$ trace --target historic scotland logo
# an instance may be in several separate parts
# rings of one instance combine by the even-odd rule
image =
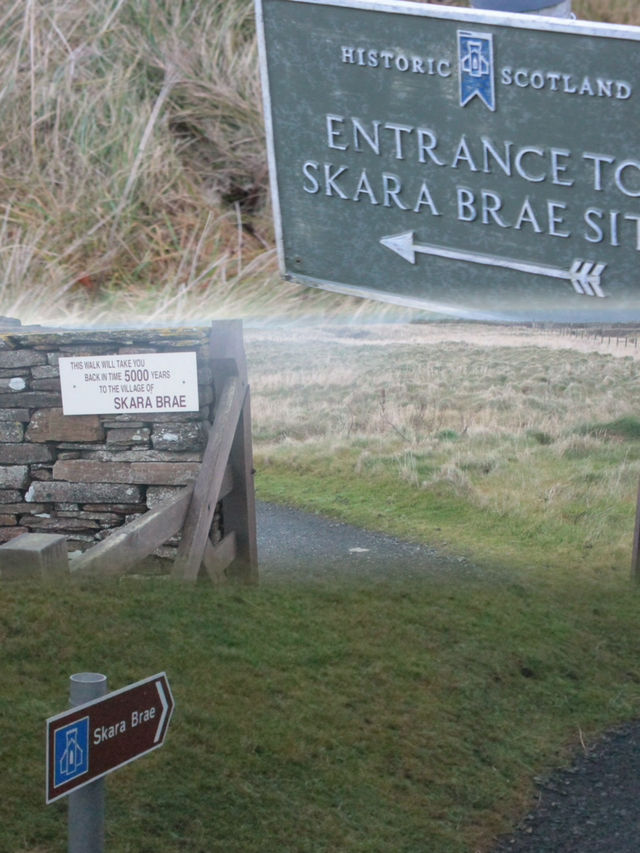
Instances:
[[[482,33],[458,30],[458,47],[460,82],[460,106],[465,107],[474,97],[478,96],[491,111],[496,111],[495,95],[493,48],[492,35],[488,33]]]

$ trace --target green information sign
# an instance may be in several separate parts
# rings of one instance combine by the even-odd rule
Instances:
[[[286,276],[312,286],[464,316],[507,320],[640,321],[640,28],[381,0],[256,0],[273,198],[281,267]]]

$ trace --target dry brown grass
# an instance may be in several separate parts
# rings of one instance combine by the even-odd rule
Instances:
[[[573,0],[572,6],[577,17],[581,19],[638,26],[640,22],[640,7],[637,0]]]
[[[329,440],[363,439],[370,442],[382,437],[395,449],[420,448],[440,440],[436,435],[446,430],[485,442],[497,436],[521,437],[534,430],[549,435],[553,442],[573,433],[581,424],[614,419],[634,411],[634,398],[620,388],[636,387],[636,364],[640,355],[638,347],[614,346],[608,339],[567,337],[550,330],[478,324],[435,323],[422,325],[393,324],[385,325],[266,328],[245,330],[249,346],[264,354],[254,360],[255,416],[258,433],[303,441],[320,437]]]
[[[131,318],[171,321],[204,319],[222,314],[269,313],[300,305],[300,290],[281,281],[277,273],[266,187],[266,163],[252,3],[242,0],[228,2],[144,0],[85,3],[55,0],[31,0],[6,4],[0,14],[0,116],[3,131],[0,146],[0,311],[26,321],[81,322],[130,322]],[[321,307],[333,301],[320,295]]]

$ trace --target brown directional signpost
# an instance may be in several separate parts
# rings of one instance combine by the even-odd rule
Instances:
[[[50,803],[94,781],[163,745],[174,707],[174,702],[165,672],[150,677],[56,715],[47,720],[46,775],[46,802]]]
[[[256,0],[273,202],[281,268],[284,276],[316,287],[469,317],[501,320],[640,321],[640,28],[390,0]]]

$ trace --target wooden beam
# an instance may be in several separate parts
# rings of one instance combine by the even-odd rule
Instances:
[[[236,376],[230,376],[225,382],[221,396],[217,402],[214,422],[210,430],[207,446],[204,453],[200,471],[194,485],[193,492],[183,527],[182,537],[173,571],[174,576],[196,581],[203,558],[216,505],[219,499],[224,475],[246,394],[246,384]]]
[[[232,529],[236,532],[237,544],[237,556],[227,574],[235,580],[254,584],[258,579],[258,563],[254,477],[252,444],[250,394],[248,389],[230,455],[230,463],[234,473],[234,489],[222,502],[226,530]],[[225,380],[234,374],[248,384],[246,359],[242,333],[242,322],[238,320],[215,322],[210,341],[210,351],[214,369],[214,383],[216,394],[220,394]]]
[[[234,529],[237,537],[237,554],[233,565],[229,567],[228,576],[235,581],[246,583],[258,583],[258,558],[254,474],[252,448],[250,394],[248,389],[231,450],[230,463],[234,472],[234,489],[223,501],[223,517],[225,524],[225,530]]]
[[[233,530],[214,546],[209,539],[205,544],[205,550],[203,559],[203,563],[208,574],[211,580],[216,583],[222,583],[229,579],[224,574],[226,568],[236,559],[236,535]]]
[[[163,543],[181,530],[191,499],[193,486],[187,486],[173,497],[121,528],[117,529],[101,542],[87,550],[72,566],[73,571],[93,574],[114,575],[123,573],[150,554]]]

